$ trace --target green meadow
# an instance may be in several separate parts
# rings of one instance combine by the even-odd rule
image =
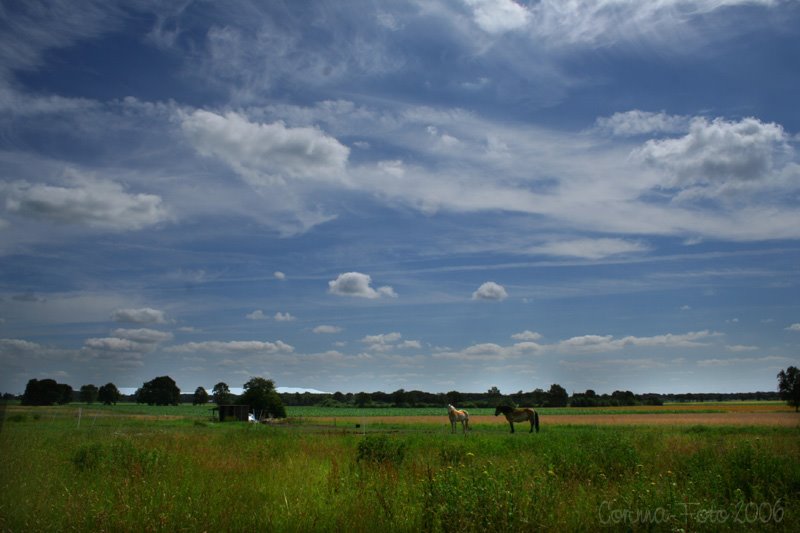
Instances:
[[[353,425],[321,426],[299,420],[276,426],[211,422],[204,406],[179,417],[167,408],[145,408],[135,414],[121,409],[79,410],[72,406],[63,408],[15,408],[7,411],[0,435],[0,530],[9,531],[524,531],[534,530],[737,531],[744,529],[797,530],[800,525],[800,432],[797,428],[702,426],[544,426],[539,434],[509,434],[504,424],[485,426],[464,435],[451,435],[446,425]]]

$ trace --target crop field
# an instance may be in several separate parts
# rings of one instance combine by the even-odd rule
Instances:
[[[452,434],[442,411],[363,409],[347,416],[311,408],[289,408],[290,421],[273,425],[211,422],[208,407],[76,406],[35,408],[8,405],[0,433],[0,531],[447,531],[612,530],[683,531],[798,530],[800,519],[800,416],[780,404],[705,404],[700,408],[599,409],[570,415],[542,409],[542,432],[530,435],[521,425],[513,436],[502,418],[476,409],[474,429],[466,435]],[[736,417],[779,417],[794,422],[738,424]],[[721,417],[717,423],[696,423],[696,417]],[[619,422],[630,416],[635,423]]]

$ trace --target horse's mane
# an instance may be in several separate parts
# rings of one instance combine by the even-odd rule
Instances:
[[[498,405],[496,409],[498,411],[504,414],[506,414],[514,411],[514,408],[508,405],[504,404],[502,405]]]

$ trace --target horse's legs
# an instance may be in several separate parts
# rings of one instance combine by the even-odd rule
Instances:
[[[509,421],[509,422],[511,429],[511,433],[514,433],[515,432],[514,427],[513,421]]]

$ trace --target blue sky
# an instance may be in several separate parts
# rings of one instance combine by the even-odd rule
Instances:
[[[112,382],[125,389],[167,373],[187,392],[223,381],[236,388],[253,376],[271,377],[280,386],[347,392],[406,389],[514,392],[559,384],[571,391],[697,392],[775,390],[778,370],[800,363],[800,115],[798,111],[800,2],[776,0],[421,1],[393,2],[129,2],[13,2],[0,8],[0,391],[21,392],[28,379],[50,377],[75,386]]]

